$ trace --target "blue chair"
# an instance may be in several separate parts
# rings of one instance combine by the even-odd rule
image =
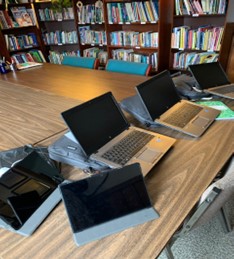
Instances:
[[[106,69],[107,71],[123,73],[140,75],[147,76],[149,75],[152,67],[150,64],[125,61],[113,59],[109,59],[106,65]]]
[[[68,56],[64,56],[63,60],[62,61],[62,65],[64,65],[78,67],[93,69],[98,69],[99,64],[99,60],[97,58],[89,57],[84,57]]]

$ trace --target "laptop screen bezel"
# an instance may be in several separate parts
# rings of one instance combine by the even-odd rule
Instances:
[[[112,220],[144,209],[153,208],[151,200],[149,196],[139,163],[135,163],[121,168],[109,170],[93,176],[93,177],[84,179],[71,183],[60,185],[60,189],[73,233],[81,233],[86,230]],[[92,207],[89,200],[90,198],[95,200],[96,195],[98,200],[95,203],[103,203],[111,207],[105,207],[105,212],[96,210]],[[122,201],[115,196],[116,192],[124,196],[128,195],[126,202],[123,196]],[[131,191],[130,194],[136,194],[133,198],[126,193],[127,190]],[[94,192],[90,191],[88,187],[93,185]],[[100,191],[104,193],[102,200],[99,196]],[[125,205],[131,200],[132,205],[128,207]],[[83,206],[87,214],[82,210]],[[135,205],[137,199],[138,205]],[[110,183],[114,184],[112,187]],[[109,189],[105,186],[109,186]],[[121,187],[118,191],[119,186]],[[107,182],[111,179],[109,183]]]
[[[172,79],[171,78],[169,71],[166,70],[162,72],[157,74],[157,75],[142,83],[135,87],[135,88],[140,100],[145,108],[145,110],[148,114],[149,116],[152,120],[153,121],[158,118],[165,112],[177,103],[181,101],[181,98],[178,93]],[[156,104],[154,107],[154,111],[150,110],[149,106],[143,96],[141,92],[143,88],[147,87],[147,85],[153,81],[155,81],[155,87],[157,87],[157,79],[163,78],[161,77],[166,77],[170,78],[170,85],[172,86],[170,90],[171,90],[173,95],[174,95],[174,99],[172,102],[172,96],[167,96],[171,102],[166,104],[165,105],[160,102],[159,101],[159,105],[160,103],[162,108],[161,111],[157,110]],[[148,93],[150,94],[147,96],[151,96],[152,98],[152,94]]]
[[[217,87],[223,85],[230,84],[230,82],[227,76],[220,63],[218,62],[209,62],[211,63],[207,63],[190,65],[188,67],[189,70],[193,76],[193,77],[197,83],[197,87],[201,90],[206,90],[210,88]],[[220,83],[216,83],[219,81],[214,81],[212,78],[212,82],[207,83],[207,76],[209,75],[212,77],[210,78],[217,76],[217,71],[220,71],[219,76],[222,76]],[[204,71],[205,74],[206,72],[206,79],[203,81],[201,77],[199,75],[199,71],[196,70],[199,69],[200,69]],[[215,66],[215,71],[212,71],[212,67]]]
[[[111,92],[108,92],[104,94],[90,100],[81,104],[61,113],[61,115],[67,125],[69,129],[72,133],[74,137],[80,145],[80,147],[84,153],[88,156],[89,156],[95,153],[102,147],[121,133],[126,130],[130,127],[130,125],[119,106],[116,100]],[[122,120],[122,125],[110,135],[104,137],[106,138],[102,141],[95,137],[96,143],[91,143],[93,144],[88,146],[90,147],[85,146],[84,142],[82,138],[77,130],[77,128],[72,122],[72,120],[70,116],[76,116],[76,113],[95,103],[100,101],[106,98],[110,98],[110,99],[113,103],[113,109],[117,109]],[[92,117],[88,119],[92,120]],[[92,115],[95,116],[95,114]]]

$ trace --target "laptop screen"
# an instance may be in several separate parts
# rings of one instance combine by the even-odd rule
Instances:
[[[62,113],[62,116],[64,120],[83,150],[88,156],[94,153],[112,139],[129,127],[129,124],[124,116],[111,92],[105,94],[95,98],[82,104],[72,108]]]
[[[104,172],[82,180],[67,184],[60,185],[60,188],[65,206],[67,211],[71,226],[74,233],[81,232],[81,231],[109,221],[143,209],[152,207],[151,204],[140,168],[139,164],[136,163],[122,168]]]
[[[152,78],[144,82],[136,87],[136,89],[140,97],[140,98],[148,111],[151,118],[153,120],[160,117],[162,114],[174,105],[181,100],[177,92],[172,79],[171,78],[170,74],[167,70],[158,74]]]
[[[189,68],[192,74],[198,83],[201,89],[206,89],[217,86],[228,84],[230,83],[228,79],[219,62],[214,62],[210,63],[206,63],[202,64],[190,65]]]
[[[0,177],[0,218],[15,229],[19,229],[27,220],[39,207],[57,187],[58,183],[51,179],[56,176],[56,179],[62,179],[58,169],[54,166],[50,165],[43,157],[34,151],[25,158],[16,164]]]

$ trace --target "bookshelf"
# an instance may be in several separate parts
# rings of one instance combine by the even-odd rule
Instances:
[[[151,63],[153,68],[152,72],[161,71],[164,69],[168,68],[170,46],[169,45],[170,38],[167,30],[172,13],[167,11],[170,9],[171,0],[139,1],[118,1],[104,0],[104,6],[105,26],[107,34],[107,47],[108,57],[138,62]]]
[[[183,70],[187,68],[183,65],[181,66],[175,65],[174,58],[176,54],[182,63],[186,56],[192,56],[193,54],[205,56],[205,51],[210,58],[219,59],[225,69],[228,63],[228,55],[231,50],[234,18],[234,1],[226,1],[227,4],[225,12],[219,13],[214,9],[212,13],[205,14],[187,13],[184,6],[183,12],[177,10],[176,6],[186,0],[166,0],[138,1],[132,0],[128,1],[122,0],[71,0],[71,6],[63,11],[63,15],[51,14],[52,6],[51,1],[19,4],[17,6],[24,6],[29,9],[32,7],[35,13],[35,25],[31,26],[8,28],[2,28],[0,31],[0,55],[10,59],[11,56],[23,50],[9,49],[9,44],[6,44],[6,39],[30,37],[33,32],[36,36],[36,42],[31,49],[38,49],[44,54],[46,61],[54,63],[60,63],[64,55],[72,55],[98,57],[104,67],[108,58],[115,58],[129,60],[137,62],[150,62],[153,66],[152,73],[163,71],[164,69],[177,70]],[[177,27],[182,29],[184,34],[188,30],[195,32],[204,25],[213,25],[209,27],[222,28],[223,37],[219,36],[219,43],[210,47],[193,49],[187,46],[172,46],[172,36],[173,30]],[[0,10],[5,10],[5,5],[1,4]],[[29,51],[31,47],[27,46],[25,51]],[[211,38],[214,38],[211,32],[208,32]],[[9,8],[15,6],[14,4],[9,4]],[[224,0],[212,1],[217,3]],[[57,41],[52,42],[56,37]],[[153,2],[155,6],[151,6]]]
[[[74,14],[74,6],[71,2],[71,6],[64,8],[60,11],[54,10],[52,6],[51,2],[35,2],[34,5],[36,16],[41,33],[42,38],[45,50],[45,54],[49,62],[57,64],[61,64],[62,59],[64,55],[71,55],[80,56],[80,50],[77,31],[76,20]]]
[[[222,43],[224,44],[225,30],[228,25],[227,18],[229,15],[231,20],[231,19],[230,9],[233,9],[233,5],[232,1],[221,0],[217,1],[210,1],[206,0],[200,1],[174,0],[174,14],[172,24],[173,24],[172,33],[171,44],[170,67],[172,69],[186,70],[189,64],[209,62],[220,60],[221,61],[225,52]],[[201,3],[198,7],[192,3]]]
[[[104,12],[104,6],[102,0],[88,0],[84,1],[77,1],[75,5],[75,10],[77,17],[77,27],[79,40],[80,44],[80,48],[81,56],[88,57],[94,57],[99,59],[102,66],[106,64],[108,56],[107,53],[107,38],[105,25]]]
[[[13,56],[13,58],[16,62],[31,61],[44,62],[44,47],[40,36],[40,32],[37,27],[37,23],[34,12],[32,3],[25,3],[23,4],[8,4],[7,6],[3,4],[0,5],[0,44],[1,46],[0,51],[0,55],[6,58],[6,60],[11,61]],[[28,60],[29,57],[32,60]]]

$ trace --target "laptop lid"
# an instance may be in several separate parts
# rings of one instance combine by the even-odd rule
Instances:
[[[55,197],[56,201],[47,202],[48,199],[57,188],[59,183],[63,181],[58,169],[45,161],[37,152],[34,151],[21,161],[17,163],[7,171],[0,177],[0,227],[3,227],[19,233],[23,235],[30,235],[43,220],[58,202],[62,198],[58,197]],[[39,210],[44,212],[38,213]],[[31,216],[36,215],[35,218]]]
[[[78,246],[101,238],[111,234],[136,225],[160,217],[152,206],[145,184],[144,179],[139,164],[136,163],[131,165],[97,174],[82,180],[66,184],[61,184],[60,189],[62,197],[71,226],[75,241]]]
[[[65,122],[72,133],[81,146],[86,155],[88,156],[95,152],[111,140],[120,134],[120,133],[129,128],[129,124],[123,113],[119,107],[114,97],[111,92],[109,92],[102,95],[84,103],[61,113],[62,116]]]
[[[207,63],[199,64],[189,65],[189,69],[197,82],[199,87],[203,90],[204,89],[206,89],[214,87],[223,85],[230,84],[230,82],[227,77],[220,63],[218,62],[210,62],[212,63]]]
[[[157,118],[158,118],[165,112],[181,100],[181,99],[177,92],[172,79],[171,78],[169,71],[163,71],[155,76],[137,86],[136,85],[136,90],[142,101],[145,106],[146,110],[153,121]]]

